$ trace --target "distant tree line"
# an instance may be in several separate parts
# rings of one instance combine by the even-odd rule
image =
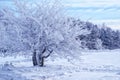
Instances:
[[[115,49],[119,49],[120,47],[120,31],[118,30],[114,30],[104,25],[99,26],[94,24],[90,22],[84,22],[78,19],[79,20],[73,19],[72,18],[73,22],[71,26],[78,26],[85,30],[89,31],[88,32],[87,34],[83,32],[82,35],[80,31],[80,33],[77,37],[77,41],[78,39],[81,45],[80,47],[84,49],[86,48],[92,50],[107,49],[111,49],[109,50]]]

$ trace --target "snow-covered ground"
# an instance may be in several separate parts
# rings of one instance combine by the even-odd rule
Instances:
[[[39,66],[33,67],[31,59],[31,56],[24,56],[20,55],[12,57],[11,56],[5,57],[0,57],[0,80],[120,80],[120,50],[113,50],[111,51],[108,50],[104,51],[82,51],[81,60],[69,62],[69,60],[65,59],[66,58],[52,56],[45,60],[45,66],[43,67],[37,67]]]

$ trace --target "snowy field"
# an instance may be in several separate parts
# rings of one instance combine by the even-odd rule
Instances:
[[[68,62],[70,61],[66,59],[56,56],[49,57],[49,58],[45,60],[45,66],[43,67],[37,67],[39,66],[33,67],[31,59],[31,56],[24,56],[20,55],[14,56],[0,57],[0,80],[120,80],[120,50],[113,50],[111,51],[107,50],[105,51],[82,51],[81,60],[77,61]]]

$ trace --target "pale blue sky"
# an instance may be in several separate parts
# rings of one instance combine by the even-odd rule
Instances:
[[[104,23],[109,26],[116,29],[119,28],[120,28],[120,0],[62,0],[62,2],[65,6],[65,7],[67,10],[68,15],[71,16],[78,18],[82,19],[80,20],[90,21],[94,23],[100,24]],[[0,7],[7,5],[10,6],[12,0],[0,0]],[[31,0],[27,0],[29,1]],[[34,1],[36,0],[32,0]]]
[[[69,15],[71,15],[75,17],[81,18],[83,20],[90,21],[94,23],[100,24],[104,23],[109,26],[115,29],[116,29],[120,28],[120,0],[64,0],[64,3],[65,5],[68,9]]]

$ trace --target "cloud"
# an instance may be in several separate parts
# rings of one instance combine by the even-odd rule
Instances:
[[[93,23],[102,25],[103,23],[107,26],[112,28],[113,29],[119,29],[120,31],[120,19],[109,19],[103,20],[105,19],[101,20],[91,20],[92,23],[93,21]]]
[[[105,7],[109,7],[113,6],[116,7],[120,7],[120,3],[119,5],[120,1],[120,0],[83,0],[85,1],[81,0],[64,0],[64,2],[62,3],[64,3],[66,7],[100,7],[104,8]]]

